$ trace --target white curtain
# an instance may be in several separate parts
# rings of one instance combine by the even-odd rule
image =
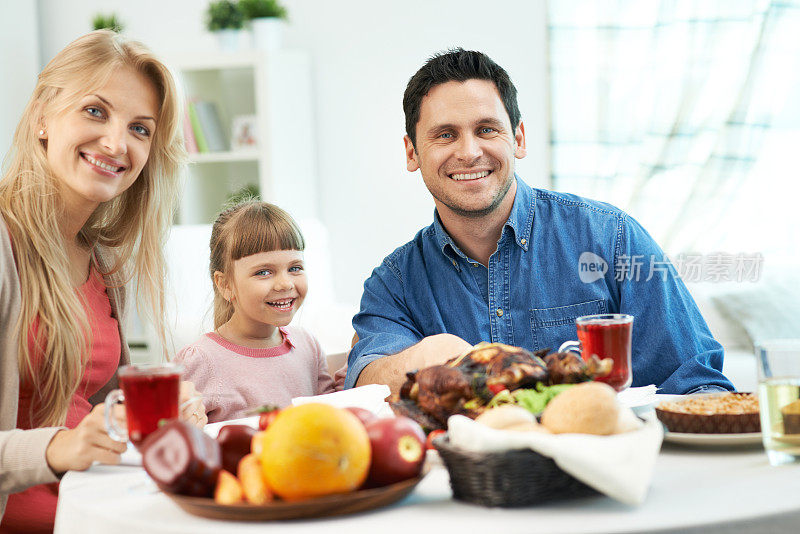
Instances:
[[[800,0],[550,0],[548,4],[551,87],[551,134],[552,178],[553,188],[607,201],[624,209],[641,221],[668,252],[756,251],[770,255],[800,253],[800,224],[797,219],[800,165]]]

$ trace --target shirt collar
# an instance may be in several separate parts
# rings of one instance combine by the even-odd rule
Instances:
[[[281,333],[284,341],[283,342],[292,348],[295,348],[295,344],[291,341],[290,335],[287,329],[283,327],[278,327],[278,329]]]
[[[517,185],[516,194],[510,215],[504,226],[504,232],[506,227],[510,228],[514,233],[514,239],[518,246],[527,251],[530,244],[530,237],[535,208],[535,197],[534,190],[523,181],[519,176],[515,174]]]
[[[523,250],[527,251],[530,244],[530,236],[534,214],[535,200],[534,190],[523,181],[515,174],[517,185],[515,198],[510,215],[504,226],[501,236],[501,241],[508,227],[514,234],[514,240]],[[454,255],[467,259],[466,255],[461,251],[449,235],[442,224],[436,208],[434,214],[433,230],[436,241],[442,252],[451,259],[455,259]]]
[[[453,254],[464,257],[466,256],[460,251],[455,243],[442,225],[437,209],[434,209],[434,213],[433,232],[437,243],[443,254],[449,257],[451,260],[454,259]]]

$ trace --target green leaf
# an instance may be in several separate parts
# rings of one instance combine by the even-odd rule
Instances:
[[[239,0],[239,6],[246,20],[251,20],[255,18],[274,18],[287,19],[287,9],[276,0]]]
[[[273,411],[280,410],[280,407],[276,405],[266,404],[261,406],[260,406],[251,411],[253,412],[252,413],[256,414],[272,412]]]
[[[207,26],[208,30],[213,32],[228,29],[241,29],[244,24],[244,16],[238,4],[229,0],[220,0],[209,3],[207,14]]]
[[[124,28],[123,24],[117,19],[116,14],[109,14],[111,15],[100,14],[94,15],[92,22],[94,30],[108,29],[118,33],[122,32]]]
[[[489,403],[487,407],[491,408],[505,404],[513,404],[518,405],[537,415],[541,413],[552,399],[560,393],[567,389],[574,386],[574,384],[561,384],[550,386],[546,386],[542,383],[538,383],[535,389],[518,389],[512,392],[507,390],[502,391],[495,395]]]

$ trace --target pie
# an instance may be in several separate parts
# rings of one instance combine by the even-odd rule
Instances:
[[[758,397],[754,393],[730,392],[721,393],[690,395],[683,399],[676,401],[666,401],[659,404],[655,410],[657,416],[670,432],[719,434],[728,433],[747,433],[760,432],[759,406]]]

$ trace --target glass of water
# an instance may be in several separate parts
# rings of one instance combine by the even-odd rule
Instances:
[[[756,347],[759,389],[760,417],[763,443],[771,465],[779,465],[800,462],[800,339],[783,339],[760,342]]]

